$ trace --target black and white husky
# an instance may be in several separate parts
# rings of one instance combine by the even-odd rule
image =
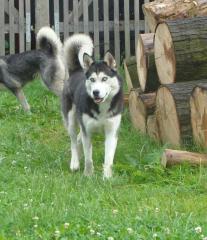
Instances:
[[[0,85],[8,89],[17,97],[25,111],[29,111],[30,107],[25,97],[22,89],[24,85],[33,80],[38,72],[40,74],[42,79],[47,88],[53,92],[57,95],[61,95],[64,83],[63,83],[67,75],[65,65],[63,59],[62,48],[62,44],[60,40],[52,29],[48,27],[44,27],[39,30],[37,37],[37,44],[40,49],[36,50],[29,51],[18,54],[14,54],[0,57]]]
[[[80,166],[81,149],[83,145],[85,160],[84,174],[89,177],[93,172],[92,147],[91,138],[93,132],[99,129],[103,129],[105,133],[105,148],[104,171],[104,178],[108,178],[112,176],[112,168],[114,156],[117,144],[117,135],[121,120],[121,114],[123,106],[122,79],[118,75],[116,69],[116,63],[113,57],[110,53],[106,53],[103,61],[94,61],[92,57],[93,49],[93,44],[91,39],[89,36],[82,34],[75,34],[67,40],[64,45],[64,50],[66,62],[68,66],[69,76],[68,81],[65,81],[62,98],[62,111],[67,129],[69,133],[71,141],[71,156],[70,169],[73,171],[78,170]],[[80,128],[80,133],[77,135],[77,122]]]

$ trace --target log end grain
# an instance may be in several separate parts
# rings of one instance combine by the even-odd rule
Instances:
[[[173,83],[175,82],[176,72],[176,63],[174,51],[173,42],[168,26],[166,23],[162,23],[157,26],[155,35],[154,46],[155,62],[159,79],[161,84],[166,84]]]
[[[161,141],[164,143],[169,143],[175,146],[179,146],[181,143],[181,139],[179,122],[177,114],[175,102],[172,95],[167,87],[160,87],[157,93],[156,102],[156,116],[160,135]]]
[[[206,147],[207,147],[207,88],[207,84],[202,84],[204,85],[197,86],[194,88],[190,98],[191,119],[192,130],[193,132],[193,136],[195,143],[201,146]]]

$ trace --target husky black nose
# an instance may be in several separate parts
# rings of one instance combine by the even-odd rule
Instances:
[[[99,97],[99,92],[100,94],[99,90],[94,90],[93,93],[94,97]]]

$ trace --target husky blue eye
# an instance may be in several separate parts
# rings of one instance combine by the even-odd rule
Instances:
[[[94,78],[90,78],[91,83],[92,82],[95,82],[95,79]]]
[[[102,80],[103,81],[107,81],[108,78],[107,77],[103,77]]]

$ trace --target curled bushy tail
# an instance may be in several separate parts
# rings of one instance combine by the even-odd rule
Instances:
[[[74,34],[65,41],[64,46],[64,52],[66,61],[68,66],[69,72],[69,73],[76,70],[80,68],[84,68],[83,57],[83,56],[86,52],[89,56],[92,56],[93,52],[93,42],[91,38],[88,35],[84,34]]]
[[[57,55],[62,54],[62,44],[59,38],[52,28],[45,26],[40,29],[37,34],[37,44],[39,48],[44,50],[51,54],[52,55],[56,56]]]

